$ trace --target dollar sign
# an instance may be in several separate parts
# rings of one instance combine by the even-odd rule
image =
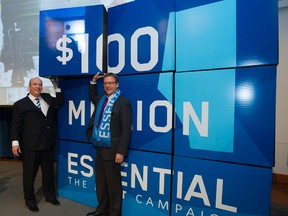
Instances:
[[[56,48],[60,51],[62,52],[62,56],[58,56],[56,57],[58,61],[62,62],[62,65],[66,65],[66,63],[72,59],[73,55],[73,51],[69,48],[68,49],[67,44],[71,43],[73,41],[70,38],[65,35],[63,35],[63,37],[58,40],[56,44]]]

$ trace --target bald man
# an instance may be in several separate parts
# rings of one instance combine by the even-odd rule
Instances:
[[[17,157],[21,155],[23,167],[23,187],[25,203],[30,211],[37,212],[39,211],[34,191],[34,183],[39,167],[41,167],[42,173],[42,182],[43,194],[47,202],[49,202],[57,206],[60,204],[56,197],[56,191],[54,183],[54,148],[56,140],[56,125],[54,113],[56,107],[64,103],[64,98],[55,80],[51,80],[56,92],[56,97],[52,97],[50,94],[42,93],[43,85],[42,81],[38,76],[29,80],[29,94],[25,97],[14,103],[13,108],[13,114],[11,128],[12,152]]]

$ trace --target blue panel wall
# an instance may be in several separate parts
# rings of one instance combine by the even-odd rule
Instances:
[[[169,215],[169,211],[171,188],[171,179],[172,173],[171,169],[172,161],[171,155],[130,150],[129,155],[121,165],[121,170],[123,190],[123,215],[133,215],[136,211],[138,215]],[[95,163],[95,157],[94,159],[95,150],[92,146],[82,142],[60,141],[59,150],[58,169],[62,171],[58,173],[58,189],[59,195],[91,206],[97,205],[97,201],[95,191],[95,175],[94,171]],[[159,203],[161,203],[162,208],[155,208]]]
[[[39,65],[39,74],[42,76],[78,76],[82,75],[93,74],[100,70],[106,72],[107,65],[106,67],[107,59],[106,54],[107,40],[107,14],[104,6],[100,5],[94,6],[78,7],[63,9],[41,11],[40,16]]]
[[[120,87],[122,92],[132,101],[133,117],[133,133],[130,148],[134,149],[151,151],[155,152],[172,153],[172,148],[173,114],[172,96],[173,82],[173,74],[169,72],[170,73],[161,73],[143,74],[135,76],[127,76],[119,78],[121,82]]]
[[[133,116],[133,134],[130,148],[159,152],[171,153],[172,149],[172,114],[173,110],[172,101],[172,90],[173,80],[172,73],[155,73],[133,76],[123,76],[119,77],[120,87],[122,94],[129,98],[132,102]],[[59,108],[59,112],[61,128],[59,132],[59,137],[62,139],[87,142],[85,135],[85,129],[94,110],[94,106],[90,102],[88,92],[88,85],[91,79],[80,79],[82,80],[76,79],[62,80],[60,84],[61,88],[65,93],[65,104]],[[101,81],[96,87],[98,87],[99,92],[103,91],[103,87]]]
[[[190,158],[186,158],[175,156],[174,161],[173,190],[171,215],[269,215],[270,201],[270,191],[272,178],[272,169],[268,168],[249,166],[238,164],[228,163]],[[189,164],[189,166],[183,166],[183,164]]]
[[[59,142],[58,167],[58,183],[57,183],[59,195],[70,199],[79,202],[92,206],[98,203],[96,198],[95,189],[95,173],[94,175],[95,162],[94,158],[95,150],[92,146],[82,142],[77,142],[61,140]]]
[[[261,65],[278,64],[278,1],[262,0],[264,1],[254,1],[244,0],[242,1],[236,1],[237,13],[237,66],[252,66]]]
[[[167,71],[175,69],[175,19],[174,6],[175,2],[172,0],[165,0],[165,5],[162,0],[147,1],[143,0],[136,0],[136,1],[109,9],[108,16],[108,51],[109,55],[108,60],[108,70],[114,73],[129,74],[134,73]]]
[[[171,167],[172,159],[171,155],[154,153],[155,152],[146,152],[134,150],[131,150],[127,159],[127,163],[122,164],[123,167],[122,178],[123,191],[125,189],[123,207],[123,215],[134,215],[136,214],[140,216],[151,215],[169,215],[170,209],[171,180],[171,176],[173,175]]]
[[[276,87],[276,67],[272,66],[265,67],[257,67],[195,72],[177,73],[175,77],[175,104],[177,116],[175,130],[175,154],[184,156],[234,162],[246,164],[265,166],[270,167],[274,165],[275,119]]]
[[[188,1],[190,0],[176,0],[176,71],[202,70],[207,69],[238,67],[241,66],[254,66],[261,65],[278,64],[278,6],[277,1],[273,1],[265,0],[260,2],[246,0],[242,1],[210,0]]]
[[[198,70],[231,67],[235,67],[237,62],[236,47],[237,34],[236,23],[237,18],[236,15],[236,1],[214,1],[206,1],[202,0],[198,1],[186,1],[188,0],[180,1],[176,0],[176,64],[176,70],[179,71]]]
[[[59,112],[58,116],[60,116],[58,125],[61,125],[59,132],[59,138],[66,140],[70,140],[77,141],[87,142],[85,134],[86,126],[88,125],[91,114],[92,115],[94,108],[89,99],[88,89],[87,85],[88,85],[91,79],[85,78],[87,79],[70,79],[61,81],[60,84],[61,89],[65,94],[64,101],[65,99],[64,105],[58,108]]]
[[[108,71],[119,75],[121,93],[131,100],[133,111],[133,130],[129,154],[122,166],[123,187],[124,191],[123,214],[128,215],[181,215],[269,215],[271,179],[274,160],[276,74],[278,59],[278,52],[277,1],[270,1],[228,0],[168,0],[164,4],[162,0],[137,0],[132,2],[110,8],[108,12],[108,33],[107,37],[108,61]],[[79,67],[83,65],[81,56],[75,57],[76,65],[73,69],[52,64],[45,68],[41,62],[47,51],[40,52],[40,70],[43,76],[60,76],[65,79],[61,81],[60,85],[65,94],[65,104],[59,110],[60,139],[59,166],[59,194],[94,207],[98,202],[92,197],[95,193],[93,184],[94,174],[92,170],[95,151],[85,138],[85,130],[94,108],[88,99],[88,85],[92,75],[102,69],[96,64],[102,58],[89,47],[89,65],[87,74],[83,74]],[[101,15],[95,12],[95,17],[86,16],[87,27],[99,22]],[[102,33],[91,27],[89,40],[96,41]],[[54,17],[62,16],[72,9],[49,11]],[[99,91],[103,91],[103,87],[99,81],[97,85]],[[73,178],[77,183],[71,184],[69,177]],[[77,179],[87,186],[79,186]],[[81,199],[85,194],[92,199]],[[41,33],[40,41],[45,39]],[[64,38],[60,33],[59,38]]]

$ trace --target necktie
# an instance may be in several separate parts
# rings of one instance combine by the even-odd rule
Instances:
[[[37,108],[41,109],[41,106],[39,98],[34,99],[36,100],[36,104]]]
[[[99,125],[102,119],[103,113],[105,108],[108,101],[108,97],[105,97],[105,99],[102,106],[99,117],[98,121],[98,125]]]

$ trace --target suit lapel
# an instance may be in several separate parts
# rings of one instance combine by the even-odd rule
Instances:
[[[42,99],[49,105],[47,106],[49,106],[51,102],[51,98],[49,97],[45,94],[41,94]]]
[[[42,111],[38,108],[37,108],[33,101],[27,96],[26,98],[26,102],[27,106],[34,109],[38,111]]]

